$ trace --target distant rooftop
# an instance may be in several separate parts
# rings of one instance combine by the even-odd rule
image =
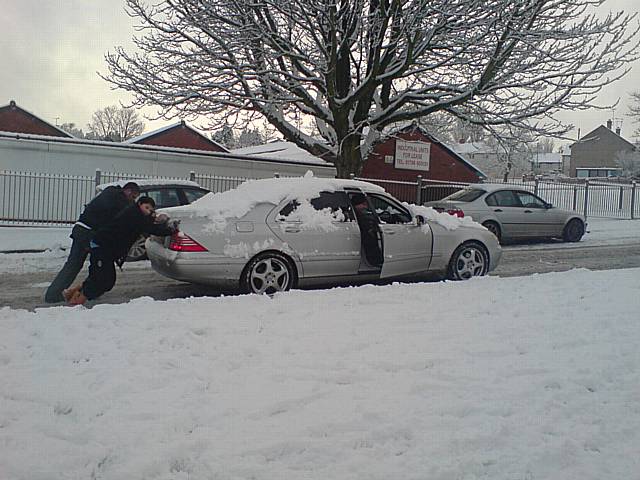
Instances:
[[[312,155],[291,142],[283,141],[274,141],[262,145],[247,147],[231,150],[231,153],[250,156],[276,158],[292,162],[309,163],[314,163],[328,165],[328,162],[318,157]]]

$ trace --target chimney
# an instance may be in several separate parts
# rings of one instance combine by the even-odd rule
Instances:
[[[612,128],[612,120],[610,119],[608,119],[606,124],[608,129],[611,130]]]

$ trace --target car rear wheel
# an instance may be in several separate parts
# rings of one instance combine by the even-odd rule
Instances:
[[[276,293],[290,290],[294,283],[294,271],[288,259],[284,256],[276,252],[263,252],[250,261],[244,271],[241,280],[242,289],[247,293],[251,293],[272,295]]]
[[[488,272],[489,266],[489,259],[488,254],[484,246],[476,242],[468,242],[459,246],[454,252],[450,261],[448,271],[448,278],[455,280],[466,280],[478,276],[483,276]]]
[[[146,236],[141,235],[132,246],[128,252],[126,260],[130,262],[143,260],[147,258],[146,247],[145,245],[146,241]]]
[[[583,235],[584,235],[585,229],[584,223],[581,220],[573,218],[565,227],[563,233],[563,240],[566,242],[579,242]]]
[[[487,221],[482,224],[482,225],[495,235],[498,240],[499,244],[501,241],[501,233],[500,226],[495,222],[491,221]]]

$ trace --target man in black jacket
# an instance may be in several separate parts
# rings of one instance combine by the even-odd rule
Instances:
[[[63,293],[69,304],[74,305],[84,304],[88,300],[93,300],[113,288],[116,280],[115,262],[126,256],[128,251],[139,236],[144,233],[152,235],[165,236],[170,235],[177,231],[177,226],[176,222],[162,223],[154,223],[154,216],[155,203],[152,198],[144,196],[139,199],[136,204],[127,207],[117,215],[113,221],[96,232],[93,239],[90,243],[91,250],[89,275],[82,285],[67,289]]]
[[[82,268],[89,252],[89,245],[93,235],[98,228],[107,224],[113,220],[120,211],[135,201],[140,192],[139,186],[133,182],[127,182],[124,187],[116,186],[110,186],[106,188],[87,205],[74,226],[71,234],[72,244],[68,259],[47,290],[45,296],[45,302],[53,303],[65,301],[62,292],[70,286]]]

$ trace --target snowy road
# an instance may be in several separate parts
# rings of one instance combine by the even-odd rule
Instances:
[[[508,246],[504,248],[501,263],[493,275],[502,276],[520,276],[535,273],[544,273],[570,270],[574,268],[585,268],[593,270],[601,270],[640,267],[640,241],[631,244],[628,240],[620,244],[565,244],[561,243]],[[64,260],[64,253],[58,253],[56,257],[45,254],[26,254],[21,256],[22,262],[13,266],[11,274],[7,269],[0,277],[0,306],[30,309],[43,305],[44,290]],[[124,271],[118,273],[118,281],[114,289],[100,299],[100,303],[123,303],[132,299],[146,296],[160,300],[193,296],[215,295],[219,293],[203,287],[186,284],[167,279],[152,271],[147,261],[125,266]]]

